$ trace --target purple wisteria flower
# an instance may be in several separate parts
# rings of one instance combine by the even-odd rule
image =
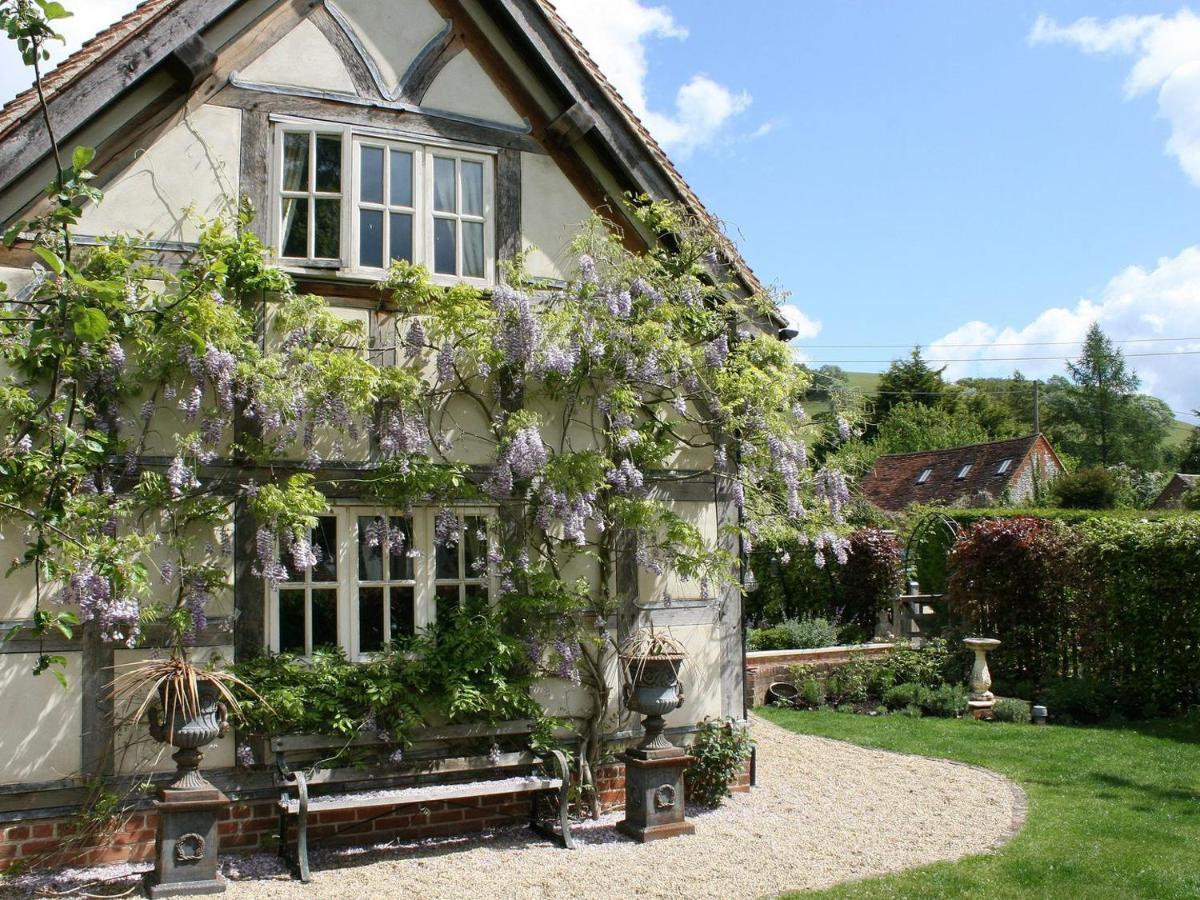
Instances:
[[[849,440],[852,435],[851,427],[848,421],[843,417],[839,415],[836,421],[837,430],[840,440],[845,441]]]
[[[177,455],[169,466],[166,477],[169,486],[173,497],[180,497],[185,491],[199,486],[199,482],[192,470],[183,461],[181,456]]]
[[[498,339],[507,364],[515,366],[522,365],[534,357],[534,352],[540,337],[540,327],[532,310],[530,298],[526,294],[506,285],[498,285],[492,293],[492,304],[496,311],[500,329]]]
[[[606,474],[606,480],[619,493],[629,495],[640,491],[644,483],[643,473],[627,457],[619,462],[621,463]]]
[[[405,338],[406,350],[407,356],[410,358],[414,357],[423,350],[427,342],[427,337],[422,324],[419,319],[413,322],[408,331]]]
[[[248,744],[241,744],[237,746],[236,755],[236,762],[239,767],[246,768],[250,768],[254,766],[256,761],[252,747]]]
[[[434,534],[435,544],[440,547],[456,546],[461,538],[463,530],[463,524],[456,514],[449,508],[443,507],[436,516],[435,521]]]
[[[15,448],[18,453],[23,455],[31,452],[33,445],[32,439],[30,434],[24,434],[16,443]]]
[[[723,366],[729,354],[728,336],[722,334],[704,346],[704,362],[707,367],[715,369]]]

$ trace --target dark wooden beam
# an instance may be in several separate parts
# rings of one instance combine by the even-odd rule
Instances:
[[[254,110],[241,110],[241,137],[239,175],[239,193],[250,202],[254,212],[254,218],[250,226],[253,233],[265,244],[270,243],[272,206],[270,194],[271,182],[271,129],[267,113]]]
[[[522,220],[521,216],[522,202],[522,170],[520,154],[515,150],[503,149],[497,155],[495,178],[495,235],[497,262],[501,263],[515,261],[521,250]]]
[[[217,56],[201,35],[194,34],[177,47],[167,59],[168,65],[179,81],[186,87],[190,89],[211,74],[216,63]]]
[[[309,19],[331,43],[347,70],[358,94],[362,97],[384,99],[384,95],[359,48],[340,22],[336,20],[326,7],[322,6],[313,11]]]
[[[559,146],[566,148],[574,145],[595,127],[595,121],[591,114],[582,103],[576,102],[565,110],[559,116],[549,123],[546,130]]]
[[[461,36],[449,30],[437,36],[421,52],[406,72],[399,87],[399,96],[415,104],[420,104],[436,77],[449,62],[465,49],[465,43]]]
[[[81,625],[81,684],[82,702],[81,747],[81,771],[87,777],[99,777],[113,774],[115,731],[114,706],[111,684],[114,677],[114,652],[112,644],[102,641],[98,622],[94,619]]]
[[[297,94],[270,92],[231,85],[223,89],[209,103],[256,112],[271,113],[381,128],[397,128],[414,134],[442,138],[446,140],[539,153],[545,152],[541,144],[529,135],[518,131],[404,109],[375,105],[352,98],[302,96]]]

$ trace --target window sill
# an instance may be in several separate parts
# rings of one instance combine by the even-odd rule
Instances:
[[[273,262],[287,273],[296,276],[313,276],[351,284],[377,285],[387,278],[387,269],[347,269],[338,261],[275,259]],[[491,290],[496,286],[494,281],[483,278],[466,278],[441,274],[429,274],[430,284],[441,287],[451,287],[462,284],[482,290]]]

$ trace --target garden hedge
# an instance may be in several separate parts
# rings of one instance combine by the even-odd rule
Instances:
[[[1095,515],[1067,524],[1066,517],[1015,516],[977,520],[961,533],[951,549],[947,599],[954,628],[1001,638],[1006,643],[992,656],[992,669],[999,687],[1046,701],[1081,719],[1104,717],[1114,712],[1137,717],[1181,712],[1200,703],[1200,515],[1157,517]]]

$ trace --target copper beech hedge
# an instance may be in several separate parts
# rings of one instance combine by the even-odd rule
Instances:
[[[999,687],[1039,699],[1053,698],[1074,711],[1077,718],[1100,718],[1114,711],[1132,717],[1178,714],[1200,704],[1200,516],[1180,516],[1155,520],[1102,516],[1067,522],[1032,515],[978,520],[960,534],[950,550],[947,598],[954,628],[999,637],[1005,642],[992,656],[992,669]]]

